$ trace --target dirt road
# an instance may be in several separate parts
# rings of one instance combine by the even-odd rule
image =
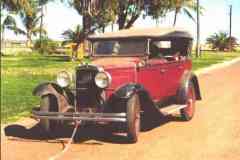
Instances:
[[[79,143],[71,145],[70,149],[59,159],[64,160],[134,160],[158,160],[156,159],[170,160],[240,160],[240,70],[240,64],[239,62],[228,67],[210,72],[199,76],[202,93],[203,101],[197,103],[196,114],[192,121],[188,122],[182,122],[171,117],[163,119],[160,125],[148,131],[140,133],[139,142],[135,144],[125,144],[125,139],[121,136],[114,136],[107,138],[101,128],[94,129],[90,127],[83,131],[82,136]],[[60,152],[70,136],[71,129],[67,130],[66,133],[59,133],[59,137],[64,137],[47,141],[44,141],[38,126],[34,126],[35,122],[28,119],[25,125],[25,121],[20,125],[12,125],[7,127],[5,132],[9,137],[3,137],[1,144],[2,148],[2,152],[1,159],[16,160],[44,160]],[[28,128],[24,127],[27,123]]]

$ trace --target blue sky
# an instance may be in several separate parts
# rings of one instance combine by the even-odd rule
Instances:
[[[219,31],[227,31],[228,33],[229,27],[229,5],[232,4],[233,6],[233,23],[232,34],[240,41],[240,0],[200,0],[201,5],[205,8],[203,15],[201,17],[201,41],[204,42],[207,37],[212,34]],[[69,28],[73,28],[78,24],[82,24],[82,17],[72,8],[61,3],[49,3],[45,10],[44,26],[48,32],[48,36],[53,39],[62,39],[61,33],[65,30]],[[177,27],[184,28],[188,29],[196,38],[196,24],[184,14],[178,15]],[[155,27],[157,23],[149,18],[143,19],[139,18],[134,25],[134,27]],[[165,17],[160,19],[158,26],[172,26],[174,14],[170,13]],[[10,31],[6,31],[6,38],[11,39],[26,39],[22,36],[16,36]],[[21,22],[17,19],[17,23],[21,26]],[[106,30],[111,31],[110,28]],[[114,28],[117,29],[117,27]]]

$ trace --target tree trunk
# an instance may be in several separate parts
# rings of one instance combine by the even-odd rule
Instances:
[[[111,30],[113,33],[114,27],[114,23],[112,23],[111,26]]]
[[[87,13],[83,15],[83,31],[85,36],[89,34],[91,30],[91,16]]]
[[[31,35],[31,31],[27,31],[27,41],[26,45],[29,49],[31,47],[32,43]]]
[[[178,12],[176,7],[174,15],[174,21],[173,25],[175,28],[177,19]]]
[[[137,20],[140,15],[139,14],[135,14],[137,15],[131,17],[131,18],[128,22],[126,26],[124,28],[128,29],[128,28],[132,27],[132,26],[136,20]]]
[[[0,42],[0,47],[2,49],[3,46],[2,43],[3,43],[3,31],[4,31],[3,25],[2,28],[0,29],[1,31],[0,31],[0,40],[2,41]],[[0,2],[0,9],[2,11],[3,8],[2,8],[2,1]],[[3,17],[2,17],[2,14],[0,14],[1,17],[0,18],[2,20]],[[0,50],[1,54],[3,53]],[[0,22],[1,23],[1,22]],[[1,26],[0,26],[1,27]]]
[[[102,32],[105,33],[105,26],[102,27]]]
[[[118,21],[118,26],[119,30],[124,29],[125,19],[124,21],[123,15],[120,15]]]
[[[118,19],[117,23],[118,23],[119,30],[124,29],[125,24],[127,15],[127,13],[124,13],[125,9],[125,7],[123,3],[121,3],[122,1],[118,2],[121,4],[118,5],[120,5],[119,8],[120,11],[118,15]]]
[[[83,41],[84,44],[84,40],[91,31],[91,16],[87,13],[86,12],[83,16],[83,34],[80,34],[79,36],[79,40],[76,44],[76,45],[73,49],[72,56],[72,60],[76,60],[77,56],[77,53],[79,46]]]
[[[196,57],[199,57],[200,53],[200,11],[199,0],[197,0],[197,36],[196,51]]]
[[[43,50],[42,37],[43,21],[43,4],[41,7],[41,13],[40,26],[40,38],[39,36],[40,42],[40,50],[41,54],[43,54]]]
[[[5,32],[4,31],[4,27],[1,32],[1,45],[0,43],[1,46],[0,47],[2,50],[3,46],[5,51],[6,51],[6,45],[4,37],[5,38],[4,36]],[[4,55],[4,52],[3,54],[1,50],[1,55]],[[5,54],[6,54],[7,53],[5,53]]]

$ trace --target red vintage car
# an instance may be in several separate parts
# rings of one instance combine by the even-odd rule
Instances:
[[[192,63],[190,57],[193,38],[189,33],[181,29],[169,28],[154,28],[150,29],[128,29],[115,32],[89,36],[88,39],[91,45],[91,63],[87,64],[80,64],[75,70],[74,79],[72,79],[70,74],[64,71],[57,74],[56,82],[42,83],[34,89],[33,94],[41,97],[40,109],[33,109],[33,115],[40,120],[40,124],[48,133],[61,124],[59,121],[73,121],[81,125],[92,123],[104,122],[108,124],[119,123],[124,123],[126,133],[130,142],[136,142],[141,128],[141,116],[145,116],[147,121],[151,121],[158,116],[167,115],[179,111],[183,120],[190,121],[194,115],[196,100],[201,100],[200,88],[197,77],[192,71]]]

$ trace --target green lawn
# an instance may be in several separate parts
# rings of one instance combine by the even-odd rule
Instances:
[[[2,63],[1,86],[1,117],[2,123],[11,122],[16,120],[23,116],[29,115],[30,110],[34,105],[38,105],[39,101],[39,97],[32,96],[32,91],[35,86],[40,83],[48,81],[54,81],[56,73],[63,70],[68,70],[69,72],[73,71],[74,67],[79,63],[75,62],[67,61],[62,57],[46,57],[38,55],[34,55],[30,56],[10,56],[2,57]]]
[[[202,68],[207,67],[213,64],[220,63],[224,61],[230,60],[237,57],[240,57],[240,52],[231,52],[233,53],[225,52],[203,52],[201,57],[197,58],[193,58],[193,70],[197,70]]]
[[[33,106],[38,105],[39,101],[39,97],[32,96],[32,91],[35,86],[40,83],[47,81],[54,81],[55,79],[56,73],[62,70],[67,70],[72,73],[75,66],[80,62],[73,62],[65,60],[63,57],[56,57],[52,56],[48,57],[35,54],[30,55],[32,56],[6,56],[2,57],[1,87],[1,117],[2,123],[12,122],[17,120],[21,117],[28,116]],[[232,59],[236,57],[240,57],[240,53],[211,53],[203,53],[202,57],[197,59],[193,57],[193,66],[194,70],[209,66],[209,65]]]

